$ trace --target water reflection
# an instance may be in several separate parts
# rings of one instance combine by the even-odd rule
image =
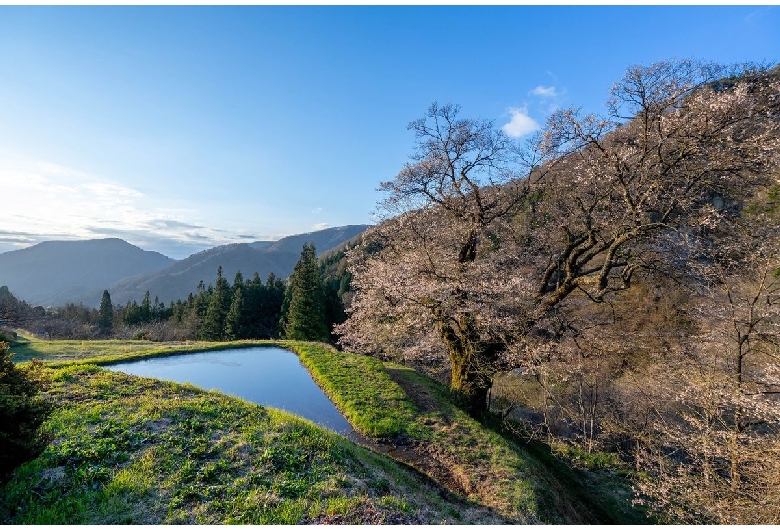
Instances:
[[[318,424],[345,435],[354,434],[351,426],[312,379],[310,375],[293,352],[277,347],[257,347],[209,352],[192,353],[134,361],[106,366],[108,370],[119,371],[129,374],[183,383],[187,382],[205,389],[213,389],[266,406],[282,409],[308,419]]]

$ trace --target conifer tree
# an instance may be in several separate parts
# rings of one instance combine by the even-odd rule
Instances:
[[[207,340],[218,341],[223,339],[223,335],[225,324],[225,320],[231,304],[231,291],[229,283],[223,276],[222,266],[218,266],[216,285],[212,293],[207,307],[202,326],[202,339]]]
[[[244,287],[244,281],[243,276],[240,270],[238,270],[234,276],[233,291]]]
[[[224,339],[229,341],[244,338],[244,327],[242,324],[242,318],[244,309],[242,289],[239,285],[234,291],[230,308],[227,314],[225,322]]]
[[[100,306],[98,317],[98,325],[101,330],[105,332],[111,329],[113,325],[113,307],[108,290],[104,290]]]
[[[325,295],[321,276],[316,257],[315,246],[304,244],[301,256],[288,283],[282,311],[281,325],[286,338],[296,340],[327,341],[329,337],[329,331],[326,319]]]
[[[283,313],[282,309],[285,298],[286,286],[283,280],[270,273],[266,281],[263,292],[264,293],[261,310],[262,321],[265,331],[269,338],[274,338],[282,335],[283,330],[280,326],[280,317]]]
[[[146,291],[145,295],[142,301],[140,308],[140,322],[145,323],[151,321],[152,315],[150,292]]]
[[[122,318],[125,324],[130,325],[136,324],[140,322],[140,308],[135,300],[128,300],[124,310],[124,314]]]

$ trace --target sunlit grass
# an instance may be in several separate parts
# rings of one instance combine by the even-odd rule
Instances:
[[[217,342],[197,341],[169,342],[156,342],[140,340],[97,340],[91,341],[69,340],[44,340],[22,335],[12,346],[10,350],[14,355],[13,359],[16,363],[37,359],[53,367],[58,367],[80,362],[100,365],[146,357],[173,355],[183,353],[270,345],[277,344],[273,341],[258,340],[254,341]]]
[[[399,434],[412,434],[420,438],[426,438],[430,433],[430,429],[414,421],[418,412],[414,404],[405,393],[388,375],[382,362],[369,357],[339,352],[325,345],[316,343],[291,342],[286,345],[298,354],[301,361],[310,372],[315,380],[357,430],[368,436],[387,437]]]
[[[54,441],[39,458],[19,469],[12,481],[0,490],[0,523],[49,524],[254,524],[316,522],[362,523],[367,522],[568,522],[559,510],[568,503],[564,486],[549,476],[549,467],[557,465],[477,422],[452,403],[448,388],[412,369],[367,357],[337,351],[325,344],[285,341],[158,343],[139,341],[22,341],[15,360],[43,359],[54,382],[49,394],[60,406],[47,424]],[[135,377],[102,369],[99,365],[147,357],[208,350],[253,346],[277,346],[294,350],[315,379],[359,433],[380,441],[405,439],[434,460],[449,474],[443,484],[457,494],[445,498],[405,467],[295,416],[195,387]],[[611,502],[610,491],[622,484],[597,478],[591,484],[599,499]],[[404,389],[414,387],[430,400],[422,412]],[[632,517],[627,508],[621,516]]]
[[[486,429],[453,404],[445,387],[407,367],[385,363],[369,357],[340,352],[321,344],[293,343],[288,346],[297,352],[318,383],[360,432],[381,438],[402,435],[435,447],[437,458],[443,461],[472,501],[497,509],[505,516],[522,521],[532,521],[539,515],[533,474],[528,469],[529,456],[496,433]],[[427,394],[435,399],[436,410],[422,413],[398,384],[388,374],[387,367],[412,383],[426,389]]]
[[[447,521],[448,513],[467,509],[462,501],[443,501],[435,490],[424,484],[414,474],[383,457],[355,445],[336,434],[290,414],[193,387],[110,372],[92,364],[51,370],[53,383],[48,395],[59,405],[45,426],[53,439],[42,455],[18,469],[10,482],[0,489],[0,524],[235,524],[299,523],[335,515],[360,523],[370,505],[373,523],[405,516],[418,523]]]
[[[581,506],[577,500],[568,499],[566,489],[582,483],[559,462],[541,461],[520,444],[473,419],[453,403],[448,388],[408,367],[382,362],[368,357],[340,352],[320,344],[299,343],[289,345],[300,357],[318,383],[358,430],[370,436],[384,437],[405,436],[422,447],[447,469],[448,481],[475,503],[492,508],[502,515],[516,521],[532,522],[540,520],[553,523],[567,522]],[[625,487],[625,483],[593,474],[584,478],[595,493],[592,497],[597,502],[609,503],[612,508],[621,512],[614,517],[633,523],[644,520],[642,514],[632,514],[630,501],[619,502],[606,491]],[[419,411],[407,393],[390,377],[389,370],[408,385],[415,387],[430,399],[429,410]],[[549,465],[557,465],[557,473],[568,481],[561,485],[550,474]],[[448,517],[457,519],[461,514],[453,510]],[[577,492],[580,498],[587,498],[589,493]],[[570,510],[567,514],[560,513],[562,506]]]

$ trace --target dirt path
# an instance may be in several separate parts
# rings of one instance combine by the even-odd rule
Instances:
[[[448,455],[433,444],[422,440],[416,440],[404,435],[400,435],[380,442],[357,435],[357,442],[377,452],[386,455],[420,472],[441,488],[443,493],[449,495],[453,492],[465,497],[474,492],[472,486],[452,472],[453,466]],[[407,394],[421,413],[425,414],[438,411],[436,400],[432,397],[424,386],[412,382],[401,376],[399,371],[388,368],[387,373]]]

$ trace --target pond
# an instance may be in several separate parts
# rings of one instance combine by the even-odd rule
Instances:
[[[306,368],[301,364],[296,354],[286,349],[275,347],[255,347],[238,349],[193,353],[139,360],[105,366],[110,370],[140,376],[182,383],[190,383],[201,388],[215,390],[266,406],[281,409],[303,417],[315,423],[350,437],[354,432],[350,425],[320,388],[315,384]]]

